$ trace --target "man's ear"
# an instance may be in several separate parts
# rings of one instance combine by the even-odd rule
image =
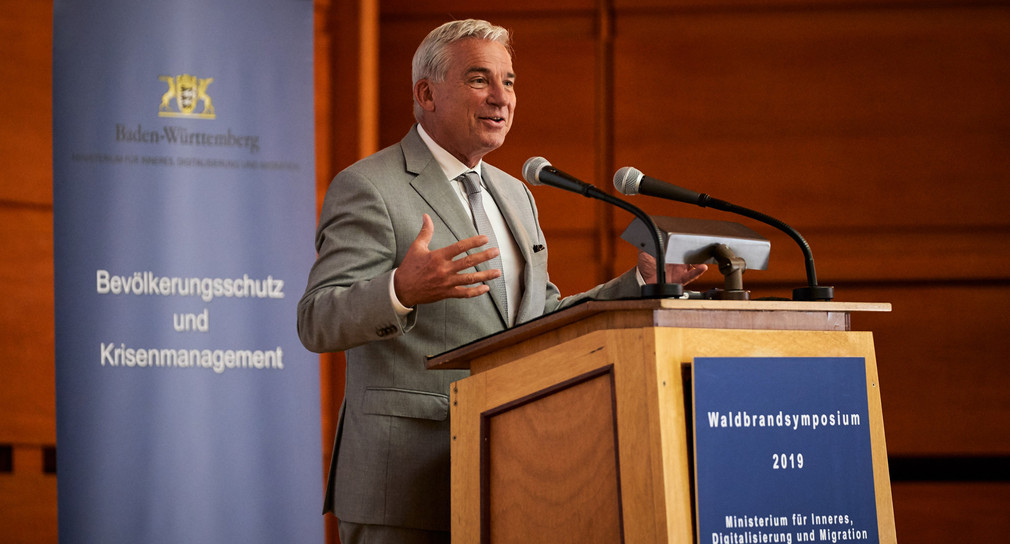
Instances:
[[[434,111],[434,104],[433,89],[431,83],[426,79],[420,79],[414,86],[413,90],[415,102],[421,106],[425,111]]]

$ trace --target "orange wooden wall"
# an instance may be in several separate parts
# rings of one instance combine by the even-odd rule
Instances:
[[[411,122],[409,60],[418,41],[432,27],[452,17],[483,17],[514,30],[518,101],[516,123],[506,145],[487,159],[517,176],[526,157],[543,155],[558,167],[609,191],[615,169],[630,164],[653,176],[776,216],[800,230],[812,245],[822,283],[836,286],[838,300],[892,302],[892,314],[855,317],[854,328],[875,332],[898,535],[905,542],[982,541],[1010,532],[1010,482],[994,471],[1010,460],[1010,376],[1004,340],[1010,331],[1003,316],[1010,293],[1010,81],[1010,4],[1005,2],[874,0],[515,0],[509,3],[453,0],[316,0],[317,174],[320,192],[339,169],[378,147],[399,141]],[[51,2],[0,0],[0,78],[0,159],[5,166],[0,182],[0,286],[3,302],[0,327],[0,460],[10,451],[13,472],[0,474],[0,534],[25,542],[55,542],[55,475],[45,473],[45,453],[54,443],[51,161]],[[631,217],[570,193],[542,186],[534,189],[552,252],[551,277],[567,293],[579,291],[630,267],[634,251],[616,238]],[[749,272],[744,279],[753,296],[784,296],[803,283],[802,259],[791,241],[759,224],[712,211],[638,197],[632,201],[651,213],[740,221],[769,237],[774,245],[770,270]],[[342,388],[341,358],[331,357],[322,364],[324,463]],[[719,285],[712,272],[701,287]]]
[[[51,46],[52,4],[40,1],[0,0],[0,81],[7,82],[0,87],[0,158],[3,168],[0,178],[0,378],[0,460],[9,459],[11,472],[0,473],[0,540],[15,542],[56,542],[56,475],[45,472],[44,452],[55,444],[55,381],[53,307],[51,112]]]

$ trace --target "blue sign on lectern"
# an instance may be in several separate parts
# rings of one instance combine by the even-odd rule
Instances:
[[[695,358],[693,369],[696,490],[698,541],[705,544],[733,544],[815,542],[879,542],[875,500],[865,366],[865,358]]]

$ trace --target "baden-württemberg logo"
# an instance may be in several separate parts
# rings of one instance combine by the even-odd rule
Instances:
[[[211,98],[207,93],[207,87],[213,82],[213,78],[199,78],[191,74],[183,74],[175,76],[159,76],[159,80],[164,81],[168,86],[168,90],[162,96],[159,111],[159,117],[173,117],[207,119],[215,119],[215,114]],[[202,109],[199,113],[195,111],[198,103],[202,103]],[[175,109],[172,103],[173,97],[175,101]]]

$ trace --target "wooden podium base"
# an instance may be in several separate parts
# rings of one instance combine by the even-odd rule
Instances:
[[[839,330],[758,330],[746,328],[693,328],[654,325],[676,319],[668,301],[642,301],[629,310],[628,303],[598,303],[597,311],[583,307],[584,317],[558,316],[554,327],[535,323],[514,338],[494,337],[432,360],[429,367],[469,365],[475,374],[454,384],[451,395],[452,433],[452,531],[454,543],[657,542],[694,543],[691,464],[690,407],[685,405],[685,369],[695,357],[865,357],[880,542],[896,542],[872,337],[870,333]],[[736,315],[720,323],[754,322],[754,318]],[[829,314],[834,303],[817,303]]]

